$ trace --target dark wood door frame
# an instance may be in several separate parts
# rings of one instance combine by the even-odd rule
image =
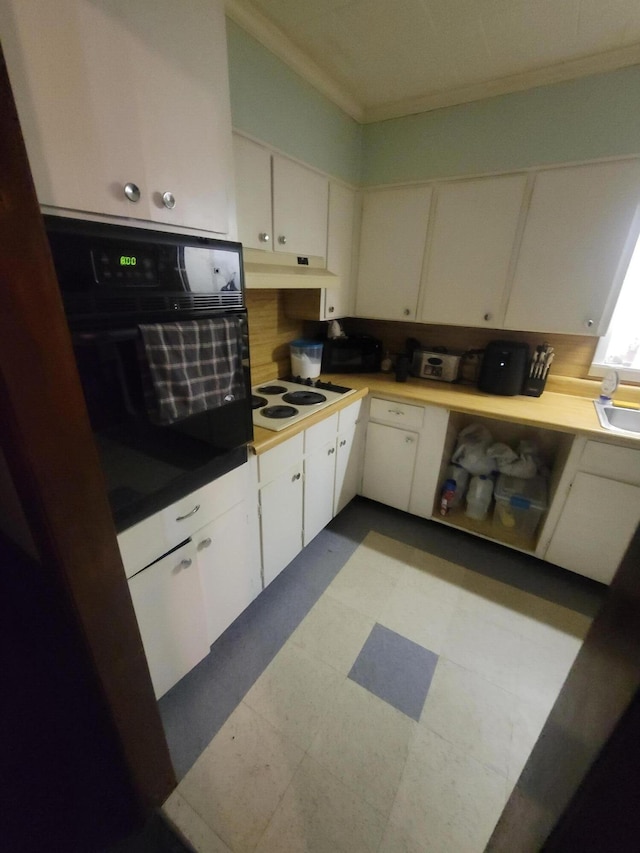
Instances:
[[[51,569],[76,619],[122,752],[142,814],[159,805],[175,786],[175,778],[122,565],[100,465],[83,398],[66,321],[3,56],[0,49],[0,289],[0,441],[43,568]]]

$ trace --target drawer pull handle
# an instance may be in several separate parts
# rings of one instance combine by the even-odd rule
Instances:
[[[186,519],[192,516],[200,509],[200,505],[196,505],[192,510],[184,515],[178,516],[175,521],[181,521]]]
[[[184,569],[189,568],[192,564],[192,560],[191,558],[187,558],[182,560],[178,566],[178,569]]]
[[[341,447],[345,446],[347,442],[346,439],[344,440],[342,440],[339,445]]]
[[[296,473],[296,474],[292,476],[292,482],[294,482],[300,480],[301,476],[301,474],[300,473]]]
[[[333,447],[328,449],[328,455],[334,454],[335,452],[335,448]]]
[[[401,410],[395,409],[388,409],[388,411],[390,414],[394,414],[399,416],[403,415],[403,412]]]
[[[209,537],[207,537],[198,544],[197,549],[200,551],[205,549],[211,546],[213,540]]]

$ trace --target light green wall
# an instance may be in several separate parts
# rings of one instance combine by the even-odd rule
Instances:
[[[392,120],[360,126],[236,24],[227,19],[232,113],[234,126],[319,169],[350,182],[371,185],[510,170],[548,164],[640,153],[640,66]]]
[[[362,180],[365,185],[401,182],[515,169],[537,165],[640,153],[640,66],[466,104],[364,126]]]
[[[227,18],[227,28],[232,118],[233,126],[331,175],[355,184],[360,182],[362,127],[352,119],[231,20]]]

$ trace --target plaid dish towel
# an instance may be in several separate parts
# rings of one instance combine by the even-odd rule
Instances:
[[[168,425],[194,414],[246,397],[242,373],[241,350],[238,321],[234,319],[217,318],[209,320],[140,325],[139,355],[142,368],[147,406],[151,419],[157,424]]]

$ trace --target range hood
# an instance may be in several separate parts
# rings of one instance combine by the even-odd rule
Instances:
[[[244,271],[245,285],[247,289],[302,289],[335,288],[340,286],[340,277],[323,268],[324,260],[320,258],[304,257],[305,263],[299,263],[297,257],[289,255],[272,255],[258,250],[244,249]]]

